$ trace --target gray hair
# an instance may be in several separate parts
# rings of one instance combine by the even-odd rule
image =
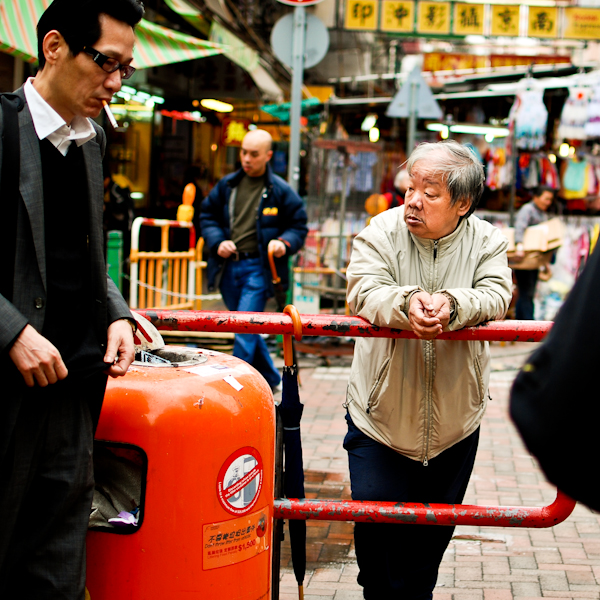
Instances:
[[[452,205],[464,198],[468,198],[471,202],[469,211],[463,218],[470,216],[476,208],[483,192],[485,179],[483,167],[471,149],[467,146],[461,145],[453,139],[435,143],[423,143],[417,146],[410,156],[406,164],[408,172],[412,175],[412,170],[417,162],[426,161],[428,168],[441,176],[450,196]]]

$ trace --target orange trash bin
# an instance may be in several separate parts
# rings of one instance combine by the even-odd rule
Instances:
[[[272,393],[267,383],[251,366],[236,358],[217,352],[167,346],[159,355],[178,366],[133,363],[125,377],[109,382],[96,437],[97,447],[116,448],[115,452],[138,452],[143,473],[137,526],[101,528],[89,531],[87,541],[87,587],[91,600],[132,600],[199,599],[257,600],[270,598],[271,579],[274,478],[275,413]]]

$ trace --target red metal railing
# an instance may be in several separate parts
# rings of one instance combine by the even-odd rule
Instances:
[[[540,528],[551,527],[565,520],[573,511],[576,502],[558,490],[556,500],[548,506],[542,507],[490,506],[405,503],[363,501],[288,499],[276,499],[274,517],[282,519],[305,519],[429,525],[444,525],[448,526],[465,525],[492,527],[527,527]]]
[[[140,310],[138,312],[153,323],[160,330],[269,334],[294,334],[292,318],[285,313],[260,313],[217,311],[190,311]],[[414,332],[376,326],[359,317],[320,314],[310,315],[300,315],[302,326],[302,334],[306,336],[330,336],[394,338],[416,338]],[[493,321],[478,326],[440,334],[436,339],[538,342],[549,332],[553,322],[541,321]]]
[[[574,511],[575,501],[558,490],[553,504],[541,507],[486,506],[406,503],[336,500],[275,499],[274,517],[278,519],[309,519],[454,526],[459,525],[470,525],[498,527],[551,527],[565,520]],[[139,310],[140,314],[149,320],[160,330],[177,330],[181,331],[278,334],[300,336],[298,324],[295,331],[292,317],[283,313],[246,313],[242,312]],[[376,326],[358,317],[320,315],[300,315],[301,335],[316,336],[378,337],[385,338],[416,338],[413,332]],[[550,331],[553,322],[533,321],[495,321],[453,332],[442,333],[436,339],[538,342]]]

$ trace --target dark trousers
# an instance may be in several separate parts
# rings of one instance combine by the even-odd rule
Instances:
[[[457,504],[462,502],[473,467],[479,439],[479,428],[466,438],[429,461],[428,466],[403,456],[386,446],[375,441],[361,432],[347,414],[348,430],[343,446],[348,452],[353,500]],[[454,531],[454,527],[420,525],[356,523],[354,536],[359,573],[358,582],[363,588],[364,598],[368,600],[430,600],[437,580],[439,566]]]
[[[534,299],[538,277],[538,270],[526,270],[516,269],[514,270],[518,291],[518,298],[515,307],[515,315],[517,320],[534,320]]]
[[[85,542],[94,484],[92,456],[94,428],[89,403],[97,405],[103,399],[107,375],[101,374],[82,380],[65,380],[44,388],[28,388],[22,396],[19,413],[4,460],[0,464],[0,599],[9,600],[28,598],[38,600],[83,600],[85,585]]]

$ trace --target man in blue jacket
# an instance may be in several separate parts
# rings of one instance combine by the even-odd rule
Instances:
[[[272,172],[269,162],[272,156],[272,137],[265,130],[253,130],[244,137],[240,154],[242,166],[240,170],[221,179],[202,203],[199,218],[200,230],[210,253],[208,264],[208,288],[213,291],[218,285],[228,310],[259,312],[264,310],[267,299],[273,295],[272,279],[268,261],[269,249],[273,252],[278,274],[284,287],[288,285],[288,257],[301,249],[307,233],[307,217],[301,199],[288,184]],[[271,359],[265,342],[258,334],[236,335],[233,354],[252,365],[261,373],[274,391],[278,388],[281,378]]]

